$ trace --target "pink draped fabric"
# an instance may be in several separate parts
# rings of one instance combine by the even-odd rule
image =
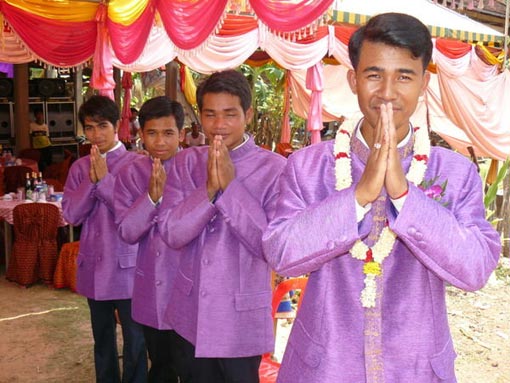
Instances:
[[[311,90],[311,95],[310,110],[307,123],[307,130],[311,132],[311,143],[314,144],[321,141],[320,131],[323,129],[322,120],[322,102],[323,80],[323,67],[321,62],[307,69],[306,85],[307,89]]]
[[[107,22],[112,48],[117,58],[124,63],[132,63],[140,56],[147,42],[153,23],[155,12],[154,6],[149,4],[140,17],[133,23],[127,26],[116,23],[108,19]]]
[[[272,30],[284,32],[293,32],[305,27],[315,22],[325,13],[332,4],[334,0],[305,0],[289,2],[290,1],[284,1],[251,0],[250,4],[260,20]]]
[[[114,99],[115,82],[113,78],[113,70],[112,59],[108,37],[108,32],[106,27],[107,7],[105,4],[100,4],[96,15],[97,25],[97,39],[96,48],[94,56],[93,74],[90,83],[94,89],[98,89],[100,94]]]
[[[123,108],[122,108],[120,128],[118,134],[119,139],[124,142],[130,142],[130,129],[131,107],[131,90],[133,85],[132,76],[131,72],[124,72],[122,79],[122,86],[124,90]]]
[[[225,10],[228,0],[180,0],[182,1],[159,0],[156,6],[168,35],[174,44],[181,49],[192,49],[197,47],[207,40],[207,39],[216,28]]]

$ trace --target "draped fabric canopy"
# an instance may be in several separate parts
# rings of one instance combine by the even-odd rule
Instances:
[[[346,84],[345,73],[350,67],[347,51],[348,38],[356,27],[337,23],[341,12],[356,13],[346,8],[350,0],[251,0],[247,5],[246,0],[111,0],[106,4],[87,1],[64,0],[2,0],[0,4],[4,27],[0,36],[0,62],[25,63],[35,60],[59,67],[78,67],[86,65],[92,60],[94,65],[92,84],[104,94],[111,95],[115,86],[113,75],[113,66],[129,72],[143,72],[155,69],[175,59],[198,72],[206,73],[239,66],[260,49],[289,72],[288,85],[292,95],[292,108],[299,114],[310,119],[309,128],[319,127],[320,118],[329,121],[351,115],[358,108]],[[440,28],[433,31],[435,47],[433,71],[437,73],[423,100],[422,114],[416,118],[428,113],[432,128],[439,132],[456,148],[462,151],[468,145],[473,145],[477,154],[504,160],[510,152],[510,117],[504,107],[508,101],[509,89],[508,72],[500,70],[501,58],[489,48],[469,42],[443,39]],[[464,36],[494,42],[502,39],[501,33],[486,31]],[[419,18],[425,8],[417,5],[408,11]],[[390,1],[355,0],[359,4],[371,3],[374,7]],[[431,0],[405,0],[409,3],[432,5]],[[322,65],[323,59],[330,56],[338,65]],[[449,30],[455,30],[453,18]]]

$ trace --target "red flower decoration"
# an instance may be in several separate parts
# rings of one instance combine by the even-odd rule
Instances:
[[[336,156],[336,159],[345,158],[349,158],[349,155],[347,153],[343,152],[339,152]]]
[[[372,250],[373,249],[369,248],[366,253],[365,263],[366,261],[366,263],[373,262],[373,257]]]
[[[423,161],[427,163],[428,161],[428,156],[426,155],[422,155],[418,154],[414,156],[415,159],[419,161]]]

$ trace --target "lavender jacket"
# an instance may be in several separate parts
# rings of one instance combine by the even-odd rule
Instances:
[[[260,355],[273,349],[274,341],[271,313],[271,289],[270,284],[271,270],[263,256],[261,238],[269,219],[273,214],[278,193],[278,179],[286,160],[281,156],[256,146],[251,137],[247,142],[230,153],[236,172],[236,177],[212,205],[209,201],[206,188],[208,147],[195,147],[184,150],[176,155],[174,165],[170,170],[162,205],[169,203],[174,205],[167,215],[160,215],[159,226],[163,237],[171,247],[182,250],[181,261],[168,307],[168,317],[174,329],[195,346],[197,357],[242,357]]]
[[[88,298],[99,300],[129,299],[131,298],[138,245],[130,245],[121,240],[114,221],[113,204],[116,197],[114,190],[115,178],[122,167],[140,156],[126,150],[122,144],[119,148],[107,153],[107,164],[109,172],[99,183],[93,184],[89,179],[90,161],[90,156],[82,157],[73,163],[66,181],[62,203],[63,207],[63,214],[66,220],[74,225],[82,225],[80,237],[80,246],[78,258],[77,283],[77,291]]]
[[[470,291],[483,287],[497,263],[500,250],[499,235],[485,219],[481,181],[474,166],[464,157],[443,148],[432,148],[425,180],[438,176],[438,185],[448,179],[444,201],[449,203],[447,207],[433,200],[412,184],[401,211],[397,214],[390,201],[386,201],[386,213],[390,227],[398,236],[393,252],[383,263],[382,324],[382,348],[380,353],[384,368],[384,382],[449,383],[456,382],[454,371],[455,354],[448,326],[444,287],[448,284]],[[368,213],[358,226],[356,218],[354,190],[365,166],[359,155],[351,153],[354,185],[342,191],[335,191],[333,141],[327,141],[296,152],[291,156],[281,179],[281,195],[278,203],[276,217],[270,224],[263,240],[265,253],[270,263],[279,274],[294,276],[310,273],[308,285],[290,336],[278,379],[280,383],[366,382],[364,338],[364,312],[359,299],[363,284],[362,263],[347,253],[357,239],[366,237],[372,224],[372,212]],[[404,161],[404,168],[408,169],[411,159],[409,155]]]
[[[160,212],[160,205],[154,206],[148,195],[149,183],[152,170],[152,159],[147,156],[143,156],[131,164],[127,165],[118,176],[115,186],[116,196],[114,207],[120,235],[127,243],[139,243],[138,253],[132,300],[132,316],[135,321],[157,329],[171,329],[170,324],[163,318],[178,265],[178,251],[169,248],[162,239],[157,223]],[[173,159],[162,162],[167,173]]]

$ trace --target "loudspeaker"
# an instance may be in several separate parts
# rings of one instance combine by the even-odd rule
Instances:
[[[29,85],[29,97],[41,97],[45,98],[50,97],[66,97],[66,81],[63,79],[49,79],[44,78],[40,79],[36,79],[30,80]]]
[[[14,95],[14,86],[13,79],[9,78],[0,78],[0,97],[13,97]]]

